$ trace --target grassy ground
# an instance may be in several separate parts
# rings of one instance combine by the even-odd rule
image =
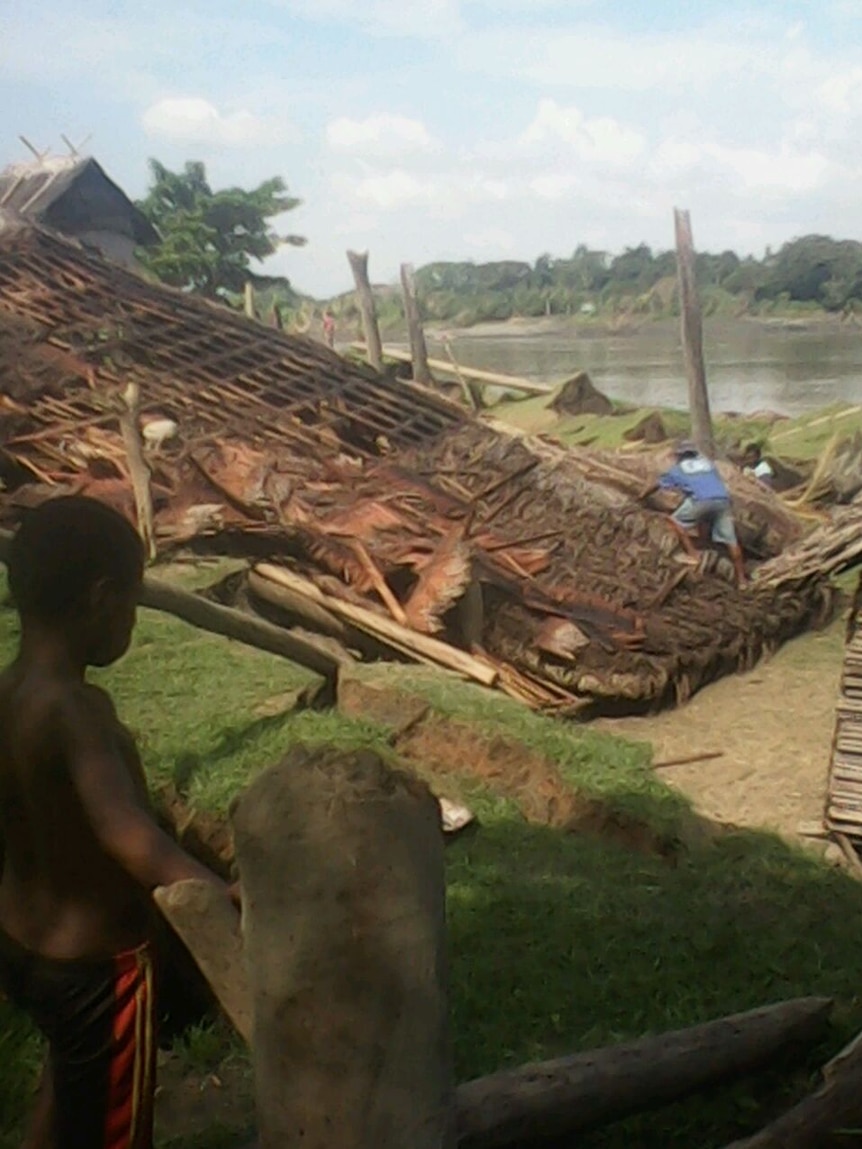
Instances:
[[[653,410],[660,415],[671,438],[682,436],[690,431],[690,421],[687,412],[665,409],[620,407],[613,415],[559,415],[548,406],[552,396],[537,396],[526,399],[505,401],[492,408],[493,416],[531,434],[548,433],[567,443],[613,449],[626,445],[625,434]],[[761,417],[731,417],[721,414],[714,416],[715,433],[720,445],[731,448],[751,442],[761,442],[764,451],[792,460],[806,460],[818,458],[834,435],[851,436],[862,431],[862,411],[857,405],[839,404],[834,407],[795,418],[772,422]]]
[[[800,994],[827,994],[836,997],[835,1027],[828,1042],[798,1074],[779,1071],[579,1141],[584,1146],[720,1146],[805,1089],[817,1063],[862,1024],[862,1005],[857,998],[862,950],[862,886],[766,833],[737,832],[714,841],[690,839],[688,805],[649,770],[649,747],[537,717],[504,699],[428,671],[393,668],[386,672],[400,686],[425,695],[436,709],[524,743],[555,760],[569,784],[649,823],[664,840],[683,836],[689,844],[669,858],[585,834],[575,835],[527,823],[516,808],[466,775],[453,783],[480,816],[480,830],[447,847],[457,1073],[462,1079],[507,1065],[703,1021],[725,1013]],[[123,716],[139,737],[152,778],[174,777],[200,806],[222,811],[242,783],[297,739],[386,746],[384,729],[331,713],[291,712],[290,701],[309,676],[281,660],[244,649],[144,611],[134,646],[124,662],[100,678],[111,688]],[[0,1013],[0,1126],[10,1146],[34,1075],[39,1050],[26,1024],[5,1006]],[[218,1036],[195,1033],[181,1053],[190,1062],[219,1063]],[[0,656],[9,656],[16,636],[13,612],[0,609]],[[213,1137],[183,1140],[188,1149],[230,1143],[223,1127]]]

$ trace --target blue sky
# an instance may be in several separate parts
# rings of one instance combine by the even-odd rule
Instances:
[[[17,134],[62,151],[60,133],[80,141],[133,197],[144,193],[149,155],[175,167],[192,158],[206,161],[213,184],[248,184],[279,173],[304,203],[284,224],[310,239],[305,249],[286,248],[270,262],[303,289],[323,296],[349,287],[345,248],[369,249],[374,280],[394,280],[400,261],[517,258],[568,254],[581,242],[615,252],[644,240],[657,247],[671,246],[673,205],[690,208],[698,247],[756,252],[812,230],[862,240],[862,0],[822,0],[818,3],[655,0],[291,0],[135,0],[5,0],[0,11],[0,163],[27,158]]]

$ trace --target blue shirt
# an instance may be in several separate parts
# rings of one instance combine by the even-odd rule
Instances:
[[[697,501],[720,499],[729,500],[728,490],[713,464],[702,455],[683,458],[659,478],[659,486],[664,489],[674,489],[682,491],[685,495]]]

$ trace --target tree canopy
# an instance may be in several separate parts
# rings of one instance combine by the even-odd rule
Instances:
[[[570,256],[558,258],[545,252],[532,263],[509,260],[480,264],[467,262],[430,264],[418,270],[416,280],[423,312],[428,319],[466,324],[511,317],[584,312],[588,314],[613,312],[667,315],[676,311],[676,259],[673,250],[655,251],[643,243],[614,255],[579,245]],[[788,305],[837,311],[862,303],[862,243],[811,234],[785,243],[776,253],[767,249],[764,258],[741,257],[729,249],[719,253],[699,252],[696,257],[696,270],[705,312],[732,315],[765,311]]]
[[[262,261],[286,244],[297,246],[307,242],[301,236],[277,234],[270,221],[296,208],[302,201],[288,194],[287,186],[280,177],[274,177],[249,190],[235,187],[213,191],[208,182],[204,163],[188,161],[181,172],[173,172],[156,160],[150,159],[151,183],[147,196],[137,205],[160,232],[161,244],[141,254],[142,261],[162,282],[212,298],[242,292],[249,279],[257,286],[289,285],[286,279],[252,274],[251,260]]]

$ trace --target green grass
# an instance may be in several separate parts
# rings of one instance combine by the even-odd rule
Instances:
[[[524,744],[554,760],[570,785],[646,822],[661,837],[689,840],[689,848],[668,859],[586,834],[570,834],[527,823],[514,805],[466,775],[453,781],[479,816],[480,828],[447,846],[455,1055],[459,1079],[518,1063],[708,1020],[719,1015],[798,995],[828,994],[837,1001],[830,1041],[796,1074],[781,1070],[579,1140],[580,1145],[607,1148],[721,1146],[806,1090],[815,1067],[862,1024],[862,886],[766,833],[737,832],[713,841],[692,839],[684,830],[693,817],[686,800],[651,772],[649,747],[536,716],[511,701],[431,670],[389,666],[368,670],[369,679],[420,694],[439,712]],[[100,676],[138,736],[151,779],[180,778],[197,805],[221,811],[254,772],[273,762],[297,739],[387,748],[386,729],[328,712],[279,712],[272,702],[306,685],[311,676],[281,660],[202,634],[172,619],[143,612],[133,649],[120,665]],[[11,1147],[38,1063],[38,1045],[24,1022],[5,1006],[0,1013],[0,1125]],[[178,1051],[193,1072],[237,1054],[219,1026],[188,1034]],[[0,609],[0,655],[8,658],[15,645],[13,612]],[[214,1147],[216,1140],[182,1141],[185,1149]]]
[[[548,406],[554,396],[536,396],[526,399],[506,400],[496,405],[491,412],[495,418],[527,433],[552,435],[566,444],[613,450],[626,446],[625,434],[646,415],[655,411],[660,415],[671,439],[681,437],[690,433],[690,418],[686,412],[670,409],[621,407],[611,415],[559,415]],[[716,439],[722,449],[736,449],[751,442],[760,443],[764,451],[791,460],[816,460],[836,433],[841,439],[862,432],[862,411],[855,410],[856,405],[843,403],[794,418],[773,422],[763,417],[715,415],[713,420]]]

